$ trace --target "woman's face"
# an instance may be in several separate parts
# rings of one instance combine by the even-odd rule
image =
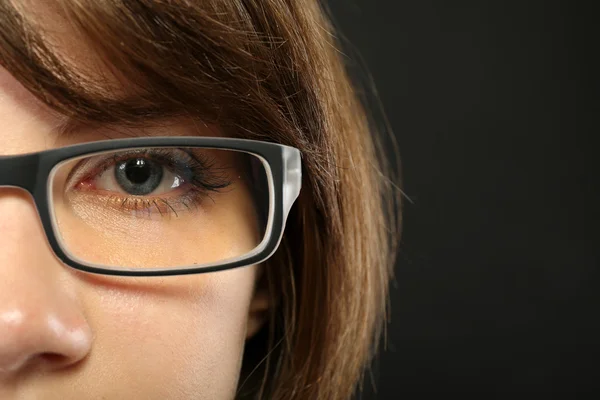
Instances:
[[[208,274],[149,278],[115,277],[86,274],[65,266],[56,258],[48,244],[32,199],[22,190],[0,187],[0,399],[233,399],[237,385],[245,340],[260,328],[267,307],[266,294],[253,291],[260,271],[256,266]],[[83,129],[68,136],[59,136],[56,128],[65,121],[40,103],[5,70],[0,68],[0,156],[20,154],[65,146],[72,144],[121,136],[119,128],[108,131],[102,128]],[[190,135],[194,134],[215,135],[215,130],[175,121],[168,128],[144,127],[144,135]],[[69,43],[62,51],[76,61],[84,48],[79,42],[71,44],[66,39],[69,30],[57,24],[57,43]],[[84,248],[87,235],[74,233]]]

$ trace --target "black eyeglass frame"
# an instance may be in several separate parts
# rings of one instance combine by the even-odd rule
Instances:
[[[85,272],[105,275],[128,276],[163,276],[208,273],[257,264],[265,261],[276,251],[282,238],[288,214],[301,189],[301,155],[299,150],[293,147],[268,142],[244,139],[216,137],[144,137],[107,140],[73,145],[34,153],[19,155],[0,156],[0,187],[12,187],[25,190],[32,196],[49,243],[56,256],[66,265]],[[262,161],[268,174],[270,188],[270,214],[267,232],[257,251],[251,252],[246,256],[228,262],[211,264],[199,267],[152,269],[115,269],[83,264],[71,258],[61,245],[57,237],[51,210],[51,201],[49,187],[53,171],[58,164],[71,159],[108,151],[115,151],[148,147],[200,147],[212,149],[233,150],[255,155]]]

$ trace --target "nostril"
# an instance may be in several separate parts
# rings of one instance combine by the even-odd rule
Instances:
[[[27,311],[14,312],[10,311],[3,313],[0,308],[0,375],[12,374],[19,370],[35,370],[38,366],[45,370],[63,369],[77,364],[86,357],[91,348],[92,336],[90,328],[80,316],[72,317],[65,311],[56,312],[52,309],[41,313],[32,311],[37,306],[37,302],[27,306]]]
[[[60,367],[67,364],[71,363],[70,357],[57,353],[50,352],[46,352],[38,355],[39,360],[40,359],[41,363],[47,366],[56,367]]]

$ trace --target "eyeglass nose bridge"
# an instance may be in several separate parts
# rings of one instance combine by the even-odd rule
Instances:
[[[21,188],[33,194],[36,185],[39,168],[39,156],[36,154],[27,154],[29,155],[7,156],[0,156],[0,187],[12,187]]]

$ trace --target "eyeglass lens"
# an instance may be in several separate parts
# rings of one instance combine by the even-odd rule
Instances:
[[[50,176],[50,203],[54,221],[54,229],[64,251],[80,263],[113,269],[134,268],[180,268],[222,263],[243,257],[255,250],[263,240],[267,230],[270,206],[270,182],[268,169],[258,157],[244,152],[193,147],[179,148],[165,147],[127,149],[101,153],[64,161],[55,167]]]

